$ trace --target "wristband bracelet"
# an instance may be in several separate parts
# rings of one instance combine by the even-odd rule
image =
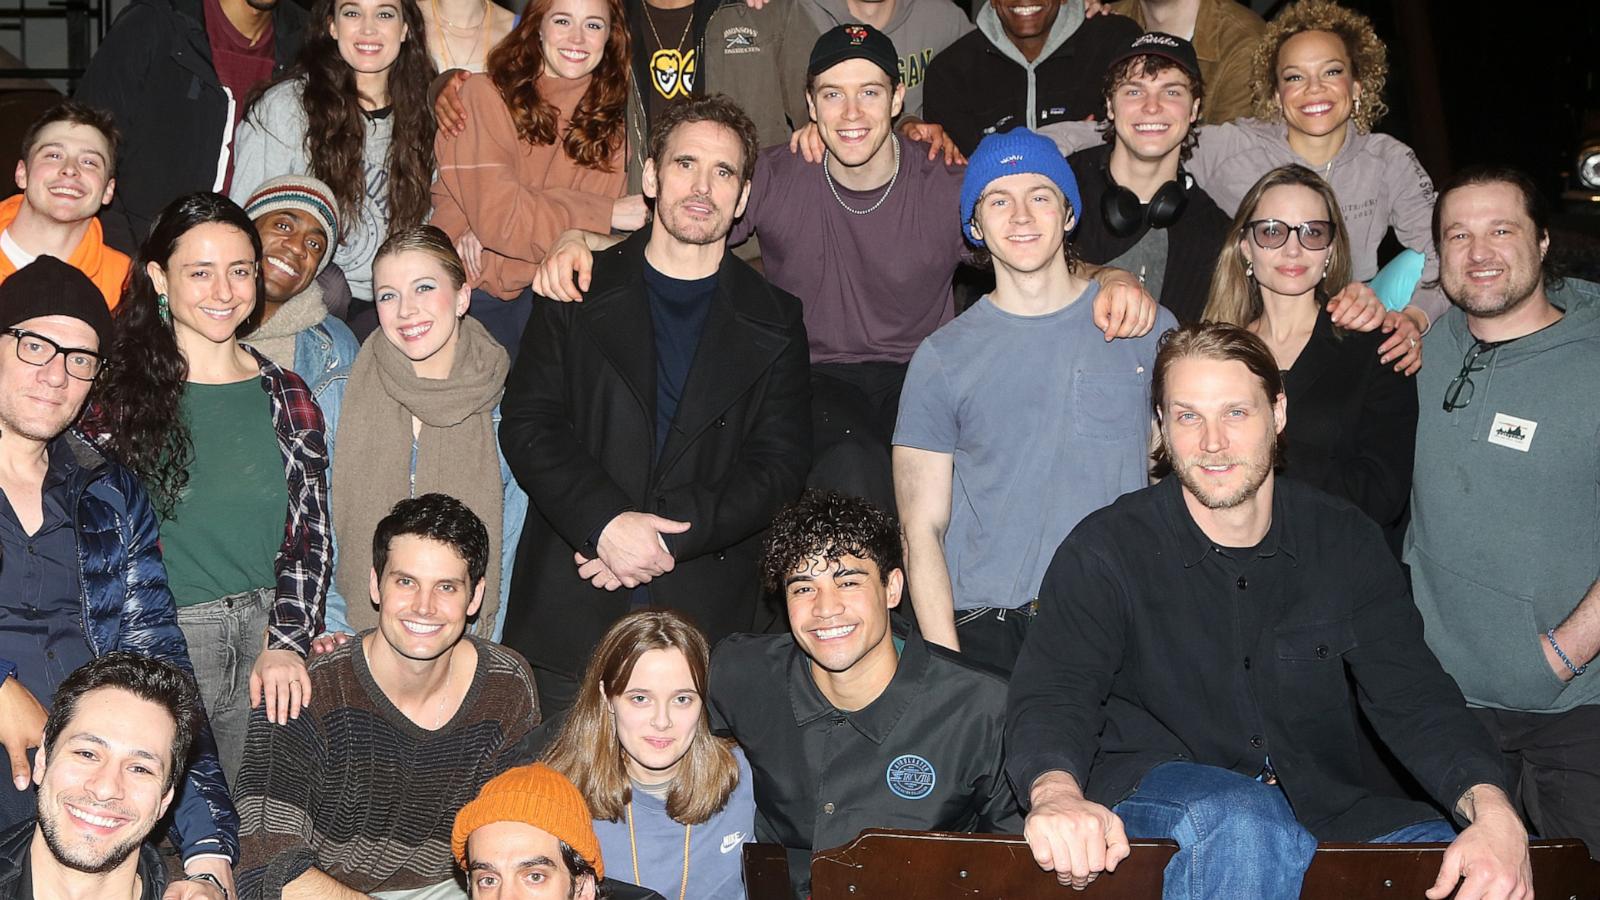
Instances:
[[[1563,650],[1557,642],[1555,636],[1555,629],[1551,628],[1545,633],[1548,643],[1560,659],[1572,673],[1574,677],[1581,676],[1586,672],[1588,665],[1576,666]]]
[[[229,891],[217,877],[209,873],[202,872],[187,876],[186,880],[199,882],[209,884],[218,889],[222,894],[224,900],[231,900]]]

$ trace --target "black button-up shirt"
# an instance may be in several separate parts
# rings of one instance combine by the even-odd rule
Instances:
[[[70,482],[79,465],[63,437],[50,443],[46,475],[41,488],[42,524],[32,535],[24,529],[8,498],[0,491],[0,603],[0,656],[16,664],[18,680],[48,709],[54,691],[70,672],[94,658],[83,631],[83,605],[76,533],[73,524]]]
[[[714,729],[730,731],[747,754],[754,776],[757,839],[788,847],[791,879],[798,893],[809,890],[811,852],[845,845],[867,827],[1020,833],[1022,823],[1002,766],[1005,680],[939,648],[931,648],[914,629],[906,637],[892,682],[872,704],[853,712],[839,711],[824,697],[811,676],[809,660],[789,635],[734,635],[719,643],[711,659],[709,706]]]
[[[1351,504],[1281,476],[1274,481],[1272,524],[1263,542],[1245,551],[1216,547],[1188,513],[1177,478],[1129,494],[1085,519],[1060,547],[1042,583],[1039,614],[1026,640],[1011,681],[1007,727],[1008,773],[1023,798],[1038,775],[1058,769],[1074,776],[1090,799],[1110,807],[1132,793],[1148,770],[1165,761],[1184,759],[1245,774],[1275,773],[1301,823],[1321,840],[1366,840],[1438,815],[1436,810],[1393,793],[1364,741],[1347,669],[1363,692],[1362,706],[1383,740],[1439,804],[1449,810],[1474,783],[1504,785],[1495,750],[1423,639],[1421,621],[1402,573],[1377,526]]]

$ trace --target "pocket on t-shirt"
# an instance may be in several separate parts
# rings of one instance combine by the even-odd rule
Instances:
[[[1074,376],[1071,392],[1073,430],[1078,436],[1098,440],[1118,440],[1148,434],[1151,413],[1147,393],[1147,379],[1141,374],[1077,371]]]

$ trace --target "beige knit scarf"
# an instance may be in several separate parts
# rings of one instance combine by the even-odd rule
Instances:
[[[466,317],[458,321],[459,336],[451,372],[446,380],[417,377],[411,361],[379,330],[368,338],[354,362],[343,399],[338,427],[332,477],[333,523],[340,540],[335,582],[346,599],[348,622],[359,632],[377,625],[377,612],[370,600],[371,542],[376,526],[398,500],[431,492],[442,492],[463,501],[484,523],[490,540],[484,599],[473,631],[487,639],[499,614],[503,525],[503,487],[492,414],[502,395],[509,366],[507,353],[474,318]],[[412,417],[420,421],[414,491],[411,476]]]

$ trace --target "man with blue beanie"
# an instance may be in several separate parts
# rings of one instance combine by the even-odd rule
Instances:
[[[1169,311],[1160,309],[1155,327],[1143,336],[1107,343],[1091,312],[1099,285],[1087,275],[1067,243],[1082,205],[1076,177],[1051,140],[1025,129],[985,136],[970,159],[961,191],[961,226],[966,237],[993,261],[995,290],[923,341],[910,361],[892,448],[895,492],[908,546],[907,575],[913,608],[925,638],[1010,673],[1037,607],[1038,588],[1056,548],[1082,518],[1126,492],[1147,486],[1151,375],[1159,336],[1177,323]]]

